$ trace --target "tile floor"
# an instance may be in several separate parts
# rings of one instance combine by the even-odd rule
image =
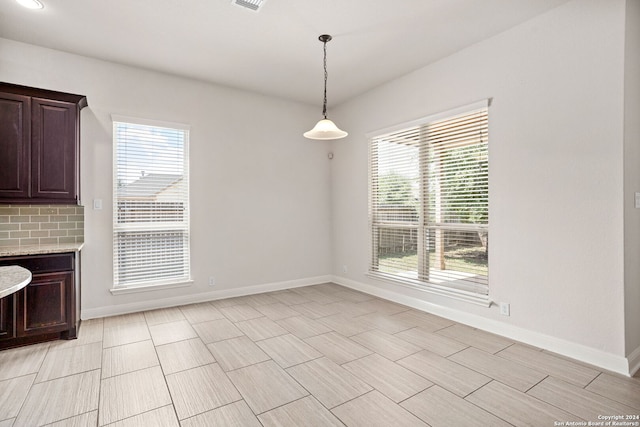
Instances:
[[[78,340],[46,343],[0,352],[0,427],[37,426],[274,426],[556,426],[555,422],[599,421],[601,416],[640,414],[640,378],[625,378],[548,352],[332,284],[314,286],[86,321],[82,323]]]

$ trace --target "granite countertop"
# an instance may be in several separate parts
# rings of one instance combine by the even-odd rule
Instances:
[[[8,266],[4,267],[0,267],[0,299],[16,292],[28,285],[32,279],[32,275],[30,271],[22,267],[16,266]]]
[[[34,245],[12,246],[0,247],[0,257],[12,256],[50,254],[57,253],[77,252],[81,250],[84,244],[85,243],[64,243],[62,244],[48,244]]]

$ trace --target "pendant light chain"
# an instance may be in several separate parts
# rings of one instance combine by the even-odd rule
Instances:
[[[324,52],[324,58],[323,62],[324,66],[324,92],[323,111],[323,115],[326,120],[327,116],[327,81],[328,77],[327,64],[327,39],[323,40]]]

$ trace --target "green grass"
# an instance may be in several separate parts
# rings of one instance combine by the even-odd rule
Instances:
[[[445,252],[445,267],[448,269],[473,274],[484,275],[488,275],[488,264],[484,249],[485,248],[479,247],[466,248],[448,249]],[[416,271],[418,267],[418,260],[417,251],[406,251],[393,253],[383,254],[379,256],[379,265],[381,271],[389,273],[398,273],[409,270]],[[438,265],[435,253],[429,253],[429,265],[433,268]]]

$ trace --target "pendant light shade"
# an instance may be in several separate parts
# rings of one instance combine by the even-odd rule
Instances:
[[[311,130],[304,133],[304,137],[311,139],[322,140],[327,140],[338,139],[346,137],[348,133],[338,128],[334,123],[334,122],[328,119],[321,119]]]
[[[44,5],[38,0],[17,0],[18,3],[24,7],[31,9],[43,9]]]
[[[324,90],[323,113],[324,118],[319,121],[311,130],[304,133],[305,138],[319,140],[329,140],[338,139],[346,137],[348,133],[338,128],[332,121],[327,118],[327,79],[328,75],[327,68],[327,64],[326,43],[333,38],[329,35],[320,35],[319,40],[323,42],[324,60],[323,62],[324,66]]]

